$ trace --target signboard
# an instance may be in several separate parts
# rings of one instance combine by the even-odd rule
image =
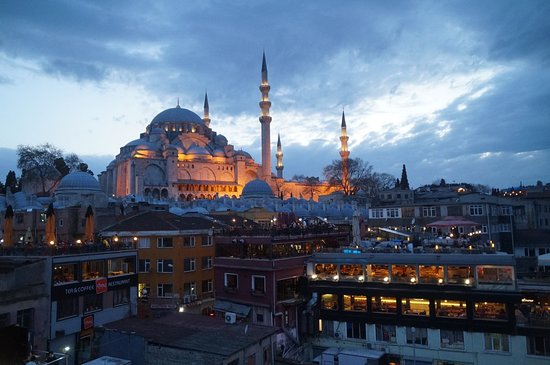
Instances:
[[[137,274],[131,274],[119,276],[79,282],[62,285],[54,285],[52,289],[52,298],[55,300],[86,295],[89,294],[98,294],[122,288],[133,286],[137,286]]]
[[[83,317],[82,318],[82,327],[81,325],[82,330],[86,330],[94,327],[94,316],[95,315],[91,314]]]

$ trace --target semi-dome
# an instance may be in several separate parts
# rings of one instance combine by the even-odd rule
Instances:
[[[260,179],[256,179],[247,183],[244,187],[241,195],[243,198],[252,197],[273,197],[274,195],[272,190],[270,186],[264,181]]]
[[[169,122],[173,123],[186,122],[190,122],[203,124],[203,120],[196,114],[188,109],[182,108],[178,105],[176,107],[164,110],[156,116],[154,118],[151,123],[154,124]]]
[[[210,155],[210,153],[207,149],[196,144],[193,144],[189,149],[187,152],[188,154],[199,155]]]
[[[56,192],[71,190],[85,190],[100,191],[99,183],[96,178],[87,172],[78,171],[70,173],[64,177],[62,179],[57,187]]]

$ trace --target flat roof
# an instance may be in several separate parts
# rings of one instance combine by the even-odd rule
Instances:
[[[146,319],[128,318],[104,325],[106,329],[126,332],[143,337],[147,341],[162,345],[193,351],[208,353],[224,356],[228,356],[250,346],[267,337],[278,333],[279,329],[272,327],[241,323],[227,324],[223,318],[212,317],[196,314],[171,312],[159,318]]]

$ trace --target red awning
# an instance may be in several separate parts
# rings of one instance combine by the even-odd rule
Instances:
[[[448,216],[450,217],[445,217],[444,219],[433,222],[426,225],[428,227],[444,228],[447,227],[461,226],[465,227],[472,226],[480,226],[481,224],[476,222],[464,219],[461,217],[456,217]]]

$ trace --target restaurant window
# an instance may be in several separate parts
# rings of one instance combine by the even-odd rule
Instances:
[[[77,263],[70,263],[68,264],[54,264],[53,275],[54,281],[54,285],[57,285],[77,281],[76,275],[77,269]]]
[[[140,259],[139,262],[139,272],[142,273],[148,273],[150,270],[150,259]]]
[[[118,258],[116,259],[112,259],[108,260],[108,272],[109,276],[114,276],[128,274],[135,272],[135,258]]]
[[[173,260],[169,259],[158,259],[157,262],[157,272],[160,273],[172,273],[173,271]]]
[[[403,283],[416,283],[417,279],[416,267],[413,265],[392,265],[392,282]]]
[[[60,320],[78,315],[79,310],[78,305],[78,296],[73,298],[69,298],[63,299],[57,301],[57,319]]]
[[[202,280],[201,291],[203,293],[209,293],[213,291],[213,283],[212,279],[207,279],[209,280]]]
[[[265,286],[265,276],[259,276],[253,275],[252,278],[252,288],[253,293],[258,294],[265,294],[266,289]]]
[[[427,328],[410,327],[406,327],[406,340],[407,344],[413,344],[427,346],[428,344],[428,333]]]
[[[157,287],[157,297],[172,297],[173,289],[173,285],[171,284],[158,284]]]
[[[367,298],[366,296],[356,295],[344,295],[343,298],[343,303],[344,311],[358,311],[363,312],[367,311]]]
[[[347,332],[346,334],[348,339],[350,338],[361,339],[366,339],[366,327],[365,323],[359,322],[353,321],[355,322],[346,322],[346,326]]]
[[[430,302],[428,299],[416,298],[402,298],[401,300],[402,310],[403,315],[430,316]]]
[[[103,294],[99,294],[94,293],[90,294],[84,295],[83,303],[84,307],[84,313],[87,313],[97,311],[103,309]]]
[[[195,236],[184,236],[184,247],[194,247],[195,245]]]
[[[477,279],[479,284],[500,284],[509,285],[513,284],[513,268],[510,266],[477,266]]]
[[[419,283],[426,284],[444,284],[444,270],[443,266],[429,265],[419,265]]]
[[[86,261],[82,263],[82,279],[87,280],[99,278],[105,276],[106,268],[106,264],[105,260],[94,260],[90,261]]]
[[[464,349],[464,335],[463,331],[451,330],[440,330],[440,344],[441,348],[445,348]]]
[[[447,283],[450,284],[467,285],[465,286],[473,285],[473,275],[472,268],[468,266],[447,266]]]
[[[479,216],[483,215],[483,206],[481,205],[470,205],[469,208],[469,214],[472,216]]]
[[[435,306],[436,316],[440,317],[459,318],[466,318],[466,302],[462,301],[448,300],[435,300]]]
[[[150,248],[150,239],[148,238],[142,238],[140,237],[139,239],[138,248],[142,249],[146,248]]]
[[[230,289],[238,289],[238,276],[237,274],[229,273],[225,273],[224,276],[224,287]]]
[[[476,302],[474,305],[474,319],[491,320],[507,320],[507,316],[506,307],[505,303],[487,302]]]
[[[395,343],[396,341],[396,326],[394,325],[388,325],[376,324],[376,341],[379,341]]]
[[[333,264],[316,264],[315,267],[315,276],[316,274],[319,279],[333,279],[335,275],[336,277],[338,274],[337,269],[337,265]]]
[[[340,265],[340,280],[360,280],[360,281],[364,280],[362,265],[358,264],[344,264]]]
[[[130,293],[130,288],[128,287],[126,288],[121,288],[113,290],[113,306],[116,306],[125,305],[129,303]]]
[[[550,336],[527,336],[526,341],[527,339],[527,353],[531,355],[541,356],[545,356],[550,357]]]
[[[204,256],[202,257],[201,258],[201,268],[202,270],[211,269],[212,267],[212,256]]]
[[[16,324],[20,327],[26,328],[29,329],[33,329],[34,323],[34,308],[26,308],[28,309],[18,310],[17,313],[17,320]]]
[[[194,257],[187,257],[185,258],[184,259],[184,272],[191,272],[195,271],[196,261]]]
[[[509,352],[509,337],[507,334],[495,333],[484,333],[484,347],[486,351],[492,351]]]
[[[389,266],[387,265],[376,265],[372,264],[374,265],[370,265],[370,275],[369,277],[370,281],[377,282],[389,282]]]
[[[372,297],[371,300],[372,312],[387,313],[397,313],[397,302],[395,297]]]
[[[338,296],[334,294],[323,294],[321,297],[321,308],[323,309],[334,310],[338,310]]]
[[[169,248],[173,247],[173,241],[171,237],[158,237],[157,240],[157,247],[160,248]]]

